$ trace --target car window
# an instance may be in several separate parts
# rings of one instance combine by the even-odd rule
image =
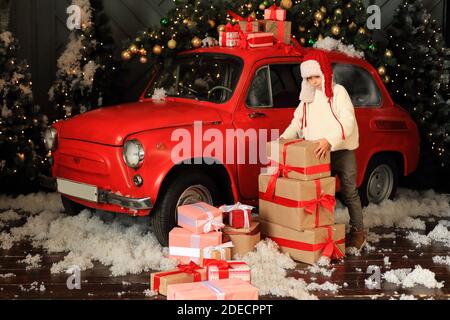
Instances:
[[[249,107],[258,108],[272,108],[273,104],[272,105],[271,88],[269,82],[269,68],[270,67],[266,66],[261,68],[256,72],[251,85],[248,93],[246,102]]]
[[[247,97],[247,104],[249,107],[260,108],[296,108],[299,103],[299,97],[301,84],[298,80],[300,72],[300,64],[273,64],[275,65],[266,66],[258,70],[254,78]]]
[[[301,86],[301,83],[298,82],[296,78],[300,72],[300,64],[275,64],[270,66],[270,74],[272,87],[273,107],[276,108],[295,108],[300,104],[299,98]]]
[[[339,84],[345,87],[348,92],[355,107],[359,107],[363,106],[366,107],[370,106],[375,107],[380,106],[382,101],[381,93],[375,81],[370,73],[363,68],[358,66],[349,64],[338,63],[333,65],[334,81]]]

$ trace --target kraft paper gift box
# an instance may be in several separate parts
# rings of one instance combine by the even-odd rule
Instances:
[[[225,205],[218,208],[223,212],[226,217],[229,226],[233,228],[240,229],[244,229],[248,232],[250,228],[250,224],[252,220],[252,211],[254,207],[242,204],[238,202],[237,204],[230,206]]]
[[[266,32],[272,33],[277,41],[282,43],[289,44],[291,43],[292,29],[292,22],[288,21],[281,21],[265,20],[263,23],[263,30]]]
[[[248,232],[243,232],[242,229],[237,229],[229,227],[225,227],[223,231],[225,235],[229,237],[232,242],[234,246],[232,250],[232,254],[233,258],[236,255],[243,256],[249,252],[254,251],[255,247],[261,240],[260,224],[257,222],[252,222],[250,228]]]
[[[177,269],[168,271],[152,273],[151,276],[151,290],[155,291],[162,295],[167,296],[167,286],[170,284],[174,284],[195,282],[206,281],[207,277],[206,269],[199,266],[192,262],[187,265],[179,265]]]
[[[263,235],[272,240],[280,246],[280,250],[284,253],[288,253],[293,260],[313,265],[323,256],[333,260],[345,258],[345,224],[339,224],[327,227],[323,227],[302,231],[298,231],[273,223],[261,219],[261,226]]]
[[[299,139],[294,140],[272,141],[267,144],[267,154],[273,168],[275,176],[277,174],[286,178],[308,181],[325,178],[331,176],[330,152],[327,152],[325,158],[317,159],[313,152],[318,148],[318,144],[316,143]]]
[[[273,4],[269,9],[265,9],[264,14],[264,19],[266,20],[270,20],[285,21],[286,19],[286,10],[276,6],[276,4]]]
[[[226,279],[240,279],[247,282],[251,283],[251,270],[247,263],[243,261],[230,261],[220,260],[204,259],[204,265],[206,269],[207,279],[208,281]]]
[[[178,225],[183,228],[197,234],[208,233],[214,231],[218,231],[224,227],[223,222],[223,212],[219,209],[206,203],[200,202],[195,204],[187,205],[178,207]]]
[[[168,286],[168,292],[167,299],[170,300],[259,300],[259,290],[248,282],[238,279],[224,279],[222,280],[210,281],[193,283],[177,284]]]
[[[247,46],[251,48],[270,47],[272,47],[274,43],[274,34],[269,32],[257,32],[255,33],[247,33],[244,41],[246,41]]]
[[[311,181],[302,181],[293,179],[279,178],[275,181],[275,187],[274,196],[270,196],[266,192],[268,189],[269,183],[273,182],[272,176],[263,174],[259,176],[259,215],[261,219],[271,222],[299,231],[324,226],[328,226],[334,224],[335,218],[335,211],[336,201],[335,197],[336,179],[332,177]]]
[[[201,264],[202,254],[202,249],[209,247],[214,247],[222,244],[222,232],[213,232],[206,234],[195,234],[183,228],[174,228],[169,234],[169,252],[170,258],[178,260],[181,264],[188,264],[192,261],[197,264]]]
[[[248,20],[239,21],[239,25],[242,31],[246,33],[250,33],[259,32],[260,30],[260,21],[255,20],[251,18],[246,19]]]
[[[200,262],[201,260],[201,265],[204,266],[204,261],[206,260],[210,261],[211,260],[231,260],[232,256],[232,249],[234,246],[231,241],[230,241],[221,245],[208,247],[201,249],[201,254],[200,252],[201,257]]]

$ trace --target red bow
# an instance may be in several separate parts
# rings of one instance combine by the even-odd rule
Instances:
[[[328,236],[325,241],[327,241],[325,243],[321,244],[322,249],[323,247],[322,255],[332,260],[337,259],[343,258],[345,256],[343,252],[341,251],[337,245],[338,242],[333,240],[332,233],[332,229],[331,227],[327,227],[328,231]]]
[[[269,8],[270,12],[270,16],[269,20],[276,20],[277,16],[276,15],[276,11],[278,8],[276,4],[274,4]]]
[[[199,282],[203,279],[201,279],[201,274],[196,270],[203,269],[192,261],[190,263],[186,265],[181,265],[183,264],[178,265],[178,270],[161,273],[155,275],[154,280],[153,290],[158,291],[159,291],[161,278],[166,276],[184,273],[191,274],[192,274],[194,278],[194,282]]]
[[[210,268],[214,266],[218,268],[219,274],[219,279],[228,279],[229,277],[229,272],[233,265],[234,266],[239,265],[243,265],[247,264],[245,262],[237,261],[228,261],[220,260],[208,259],[204,259],[203,263],[207,270],[207,276],[209,276],[209,272]]]
[[[239,25],[240,24],[235,24],[234,27],[231,23],[227,23],[227,25],[225,27],[225,32],[239,32],[241,29]]]

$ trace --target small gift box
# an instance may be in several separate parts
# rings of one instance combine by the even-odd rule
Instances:
[[[210,247],[218,246],[222,244],[222,232],[213,232],[206,234],[195,234],[183,228],[174,228],[169,234],[169,252],[170,258],[178,260],[181,264],[188,264],[192,261],[200,265],[202,258],[202,249]]]
[[[266,20],[262,23],[264,24],[264,28],[263,28],[265,32],[273,33],[274,37],[277,41],[282,43],[289,44],[291,43],[292,27],[292,22],[288,21],[280,21]]]
[[[223,32],[219,32],[219,42],[222,47],[236,47],[240,45],[240,38],[239,34],[241,30],[239,24],[234,25],[234,26],[229,23],[225,26],[225,31]]]
[[[206,268],[207,277],[208,281],[226,279],[239,279],[244,281],[251,282],[251,270],[249,266],[245,262],[241,261],[210,260],[204,260],[204,265]]]
[[[259,178],[259,216],[264,220],[275,223],[296,230],[301,231],[323,226],[328,226],[334,224],[336,200],[335,197],[336,179],[333,177],[325,178],[312,181],[304,181],[292,179],[279,178],[274,182],[276,183],[273,196],[269,196],[266,192],[270,183],[273,182],[272,176],[262,174]]]
[[[250,33],[246,34],[246,37],[245,41],[247,42],[247,46],[251,48],[268,47],[269,47],[273,46],[274,42],[274,37],[273,33],[263,32],[258,32],[256,33]]]
[[[203,249],[202,250],[201,254],[202,262],[203,267],[205,259],[210,260],[231,260],[232,254],[232,249],[234,246],[231,241],[230,241],[221,245],[208,247]]]
[[[238,279],[224,279],[222,280],[210,281],[193,283],[177,284],[168,286],[168,294],[167,299],[170,300],[259,300],[259,290],[248,282]]]
[[[219,209],[224,212],[228,219],[228,225],[234,228],[239,229],[245,228],[248,229],[250,228],[250,224],[252,217],[252,211],[254,207],[242,204],[238,202],[237,204],[230,206],[221,206]]]
[[[193,282],[198,282],[207,280],[206,269],[199,266],[192,262],[187,265],[180,265],[174,270],[161,272],[151,273],[151,290],[155,291],[162,295],[167,296],[167,286],[170,284],[188,283]]]
[[[276,6],[278,5],[274,4],[269,9],[265,9],[264,14],[264,19],[267,20],[285,21],[286,19],[286,10],[283,9]]]
[[[250,228],[248,232],[244,231],[241,229],[237,229],[230,227],[225,227],[223,231],[226,236],[230,238],[234,246],[232,252],[233,258],[237,254],[241,257],[254,250],[256,245],[261,241],[260,223],[256,222],[251,222]]]
[[[248,33],[252,33],[261,31],[260,30],[260,22],[254,19],[254,18],[249,17],[245,20],[241,21],[239,21],[240,28],[243,32]]]
[[[200,202],[199,203],[188,205],[178,207],[178,225],[194,233],[200,234],[204,233],[208,233],[214,231],[218,231],[224,227],[223,220],[223,214],[221,210],[210,205],[206,203]]]
[[[345,224],[339,224],[326,227],[322,227],[303,231],[299,231],[279,225],[275,223],[268,222],[261,219],[261,225],[262,233],[279,245],[281,251],[290,255],[293,260],[309,264],[314,264],[323,256],[332,260],[341,259],[345,257]]]

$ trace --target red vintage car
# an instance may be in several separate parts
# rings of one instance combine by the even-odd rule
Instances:
[[[173,61],[155,69],[150,83],[138,102],[99,109],[56,124],[46,132],[46,142],[53,155],[53,176],[67,213],[76,214],[87,208],[139,216],[151,215],[154,231],[161,244],[167,245],[169,232],[177,223],[177,206],[194,202],[203,201],[217,205],[239,202],[256,205],[258,196],[258,175],[265,162],[235,161],[242,151],[251,156],[274,137],[269,136],[263,139],[244,134],[244,145],[223,144],[223,152],[228,161],[213,158],[215,153],[205,156],[206,149],[213,139],[209,136],[198,142],[198,137],[188,142],[194,152],[180,153],[178,162],[173,161],[173,150],[179,147],[180,139],[174,141],[174,132],[196,135],[194,123],[200,121],[203,130],[225,135],[234,131],[246,132],[277,129],[281,133],[289,124],[298,105],[301,85],[300,65],[305,52],[306,48],[292,52],[284,47],[247,49],[215,47],[182,52]],[[349,57],[339,52],[327,52],[334,69],[334,81],[346,87],[355,106],[360,132],[360,147],[357,152],[358,168],[358,183],[363,204],[378,203],[394,197],[400,175],[409,175],[417,168],[419,156],[419,135],[417,127],[406,111],[394,103],[375,69],[365,60]],[[167,97],[161,101],[154,99],[154,92],[163,88]]]

